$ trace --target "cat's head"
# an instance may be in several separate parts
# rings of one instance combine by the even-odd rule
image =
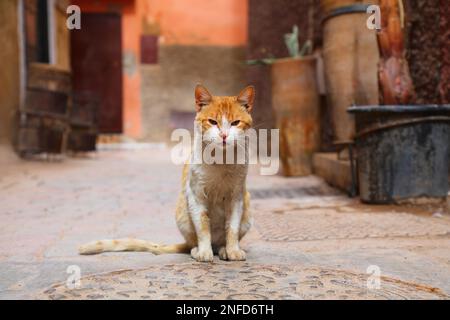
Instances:
[[[251,128],[252,124],[252,118],[250,114],[254,103],[255,91],[253,86],[248,86],[241,91],[238,96],[212,96],[206,88],[201,85],[197,85],[195,89],[195,101],[197,114],[195,120],[197,125],[202,128],[203,137],[203,141],[207,143],[213,143],[219,146],[226,147],[231,146],[245,137],[245,133],[247,129]]]

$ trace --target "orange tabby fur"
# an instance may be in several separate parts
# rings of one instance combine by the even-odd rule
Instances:
[[[213,261],[213,252],[217,253],[222,260],[245,260],[245,252],[240,249],[239,242],[249,229],[252,223],[249,208],[250,194],[246,191],[245,180],[249,164],[195,164],[191,163],[184,166],[182,176],[182,189],[177,201],[176,212],[176,221],[179,229],[185,239],[185,243],[172,245],[162,245],[138,239],[124,239],[95,241],[79,247],[80,254],[93,254],[109,251],[144,251],[156,254],[169,253],[186,253],[190,252],[192,257],[198,261]],[[212,96],[204,86],[198,85],[195,90],[196,108],[197,112],[195,123],[202,131],[201,145],[194,144],[194,148],[202,148],[207,144],[213,144],[225,152],[231,148],[235,148],[234,142],[239,141],[245,136],[246,130],[252,127],[252,119],[250,114],[254,101],[254,90],[252,86],[247,87],[237,96],[226,97]]]

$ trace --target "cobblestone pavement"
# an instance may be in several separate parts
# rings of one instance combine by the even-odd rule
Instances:
[[[182,242],[174,221],[175,201],[180,188],[179,182],[181,168],[170,163],[169,149],[154,146],[151,150],[101,151],[94,155],[66,159],[62,162],[26,162],[18,160],[7,150],[0,148],[0,298],[51,299],[168,299],[177,298],[202,299],[340,299],[448,299],[450,294],[450,217],[445,208],[421,206],[369,206],[348,198],[316,177],[290,178],[259,176],[256,167],[252,168],[248,183],[252,196],[252,210],[256,223],[242,243],[247,253],[247,262],[222,262],[216,257],[213,264],[199,264],[186,255],[154,255],[146,253],[109,253],[91,256],[78,256],[77,247],[84,242],[102,238],[135,237],[163,243]],[[79,269],[81,276],[80,286],[72,289],[67,285]]]
[[[247,263],[223,262],[211,264],[190,263],[170,264],[159,266],[155,266],[141,270],[127,270],[85,277],[80,288],[67,288],[65,284],[60,284],[47,289],[41,297],[45,299],[233,299],[324,299],[328,298],[345,299],[444,299],[449,297],[437,288],[431,288],[386,277],[382,278],[383,285],[378,289],[369,290],[367,284],[369,279],[367,274],[360,274],[344,270],[335,270],[287,265],[266,265]]]

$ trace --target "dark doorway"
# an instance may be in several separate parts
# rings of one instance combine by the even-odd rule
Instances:
[[[85,92],[96,96],[100,102],[99,115],[98,114],[99,130],[102,133],[122,133],[122,68],[121,27],[121,15],[105,13],[84,13],[81,17],[81,30],[73,30],[71,33],[71,59],[73,78],[73,88],[75,92]]]
[[[48,5],[47,0],[29,0],[24,2],[24,13],[26,44],[26,57],[27,65],[34,62],[45,63],[50,63],[49,44],[49,35],[48,12]]]

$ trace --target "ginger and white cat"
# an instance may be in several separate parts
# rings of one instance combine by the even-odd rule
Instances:
[[[249,204],[250,196],[246,189],[246,179],[248,168],[248,162],[228,164],[208,164],[191,161],[184,166],[182,178],[182,190],[178,198],[176,209],[176,221],[179,229],[185,239],[185,243],[172,245],[160,245],[143,240],[133,239],[102,240],[89,243],[79,248],[80,254],[94,254],[109,251],[147,251],[155,254],[170,253],[190,253],[195,260],[205,262],[213,262],[213,253],[217,253],[222,260],[246,260],[246,253],[240,248],[239,241],[251,227],[252,221],[249,211]],[[253,86],[248,86],[237,96],[220,97],[211,95],[205,87],[198,85],[195,89],[195,97],[196,109],[195,127],[201,129],[201,141],[194,144],[194,154],[197,148],[204,148],[212,143],[216,150],[225,154],[233,148],[243,148],[248,155],[247,144],[243,143],[247,131],[252,125],[252,119],[250,113],[253,107],[255,94]]]

